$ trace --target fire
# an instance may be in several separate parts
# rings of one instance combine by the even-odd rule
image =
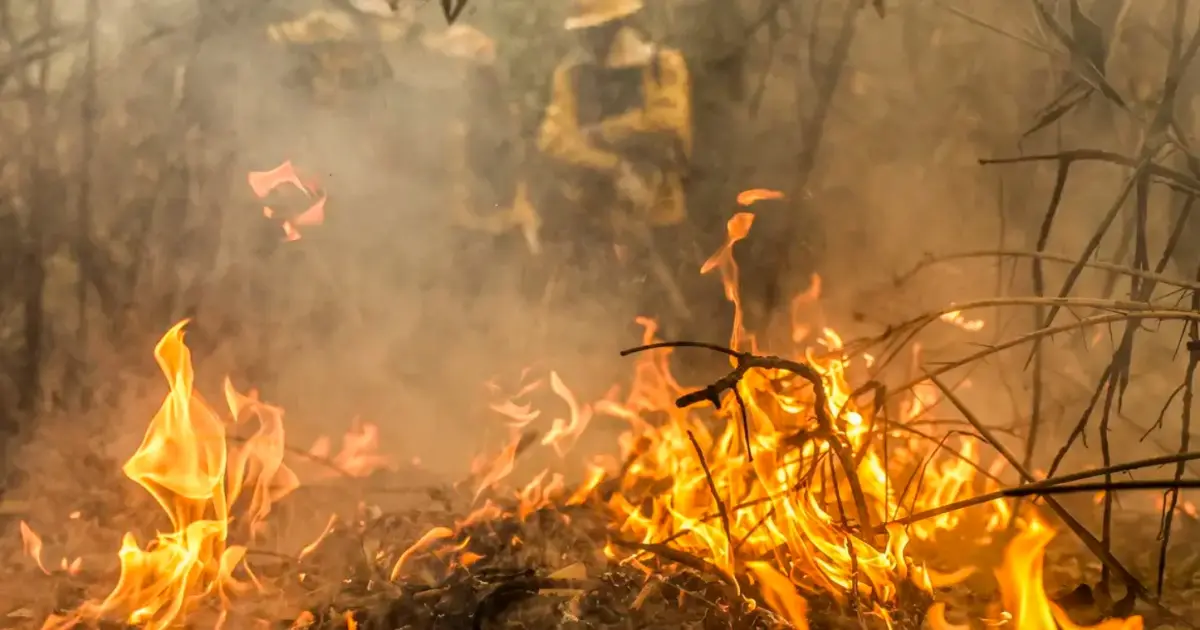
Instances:
[[[41,538],[23,519],[19,524],[19,529],[23,551],[29,558],[33,560],[41,571],[46,574],[50,573],[43,562],[42,557],[43,542]]]
[[[822,593],[844,603],[857,602],[860,610],[892,627],[888,606],[896,603],[901,583],[909,580],[928,591],[962,582],[977,571],[968,564],[945,574],[914,563],[906,554],[911,541],[935,542],[942,533],[960,529],[967,520],[986,539],[988,532],[1007,527],[1016,517],[1008,500],[995,500],[969,513],[948,514],[904,527],[891,523],[895,519],[995,490],[1000,465],[981,466],[978,440],[949,433],[940,440],[925,434],[887,430],[871,410],[856,407],[847,375],[862,358],[849,355],[836,331],[824,328],[814,342],[822,351],[805,350],[799,358],[819,375],[821,392],[810,381],[784,369],[749,369],[714,409],[677,408],[675,400],[691,391],[678,384],[669,368],[670,347],[642,353],[627,398],[594,403],[596,413],[625,420],[630,428],[620,439],[625,464],[619,473],[594,469],[582,488],[596,488],[604,475],[617,485],[617,492],[592,498],[603,503],[612,515],[615,544],[605,548],[610,557],[640,565],[651,553],[647,549],[664,544],[706,561],[732,581],[751,580],[766,605],[796,628],[805,628],[808,596]],[[1001,579],[1006,607],[1015,618],[1032,620],[1012,627],[1041,629],[1041,609],[1053,610],[1041,589],[1041,574],[1029,564],[1040,557],[1048,530],[1016,520],[1025,532],[1013,542]],[[744,328],[733,245],[748,236],[755,216],[744,211],[728,220],[726,243],[702,265],[701,273],[718,270],[735,313],[729,348],[756,353],[758,341]],[[916,390],[890,425],[918,425],[941,396],[930,383]],[[836,448],[850,451],[865,502],[857,507],[842,461],[834,456]],[[538,417],[535,409],[514,406],[508,415],[525,426]],[[646,346],[657,341],[654,321],[641,318]],[[983,326],[956,313],[946,320],[970,331]],[[1102,626],[1103,630],[1142,627],[1135,618]],[[819,296],[820,279],[813,279],[811,294],[799,298],[807,306]],[[821,412],[835,424],[833,436],[822,432]],[[748,190],[739,202],[771,197]],[[749,442],[739,435],[743,413],[749,428]],[[1068,629],[1066,617],[1060,611],[1052,618]],[[579,503],[580,490],[570,500]]]
[[[157,344],[154,354],[171,390],[148,427],[141,446],[123,467],[124,474],[151,494],[169,518],[170,530],[159,534],[143,550],[132,533],[125,534],[119,554],[121,569],[119,582],[105,600],[85,604],[64,628],[81,619],[118,615],[149,630],[162,630],[180,622],[203,601],[215,597],[222,605],[222,617],[230,597],[256,588],[254,575],[238,576],[246,548],[230,543],[232,508],[241,497],[248,496],[244,519],[249,534],[261,531],[273,504],[298,486],[297,478],[283,462],[284,450],[282,410],[237,392],[227,379],[224,392],[230,416],[224,420],[195,390],[190,351],[184,343],[184,320],[170,329]],[[228,433],[256,419],[255,431],[236,448],[227,444]]]
[[[1034,519],[1007,547],[1003,564],[996,573],[1005,610],[1011,617],[1015,628],[1038,630],[1132,630],[1141,630],[1145,625],[1140,615],[1123,620],[1111,619],[1094,626],[1081,626],[1073,623],[1063,610],[1050,601],[1044,589],[1043,580],[1043,566],[1044,550],[1054,536],[1054,532]]]
[[[264,199],[273,191],[285,185],[296,188],[313,201],[307,209],[290,218],[279,218],[279,224],[284,236],[284,241],[295,241],[301,238],[300,227],[320,225],[324,223],[327,196],[320,192],[315,183],[301,179],[291,161],[287,161],[270,170],[250,172],[247,177],[249,186],[257,198]],[[278,212],[270,206],[263,205],[262,211],[264,218],[276,220]]]
[[[468,567],[485,557],[469,550],[465,527],[507,514],[523,519],[541,509],[589,503],[607,511],[612,539],[603,551],[613,560],[644,570],[648,577],[635,609],[655,582],[649,559],[668,546],[706,563],[751,606],[764,605],[795,629],[806,629],[811,598],[824,595],[889,628],[905,581],[931,593],[978,573],[968,562],[943,573],[912,559],[912,549],[965,529],[984,536],[1013,524],[1018,530],[997,573],[1006,624],[1025,630],[1142,630],[1143,619],[1111,620],[1090,628],[1076,625],[1046,595],[1042,574],[1044,550],[1054,534],[1039,521],[1030,502],[1019,516],[1010,502],[999,498],[968,512],[955,512],[901,526],[901,518],[994,490],[1000,464],[983,465],[978,438],[953,432],[933,437],[916,429],[942,396],[932,384],[917,386],[894,418],[855,404],[849,375],[871,357],[852,355],[835,329],[814,327],[810,345],[797,353],[808,374],[773,366],[742,369],[740,356],[730,357],[740,378],[708,407],[677,407],[676,400],[693,391],[677,382],[668,364],[673,348],[656,348],[638,356],[632,383],[623,399],[614,390],[598,402],[581,401],[553,371],[546,380],[522,381],[519,392],[491,405],[508,426],[510,439],[497,455],[475,460],[467,486],[474,493],[475,509],[452,526],[434,526],[395,558],[388,572],[391,581],[411,579],[420,556],[451,557],[446,567]],[[154,497],[171,525],[142,549],[131,532],[122,540],[120,579],[108,598],[87,604],[60,625],[118,615],[149,630],[162,630],[179,624],[204,601],[220,603],[222,623],[232,597],[261,587],[242,561],[247,549],[230,540],[262,534],[273,505],[297,487],[297,478],[284,463],[283,411],[224,383],[228,417],[221,417],[195,390],[190,353],[183,339],[184,321],[167,331],[153,351],[170,389],[136,453],[125,463],[124,473]],[[500,487],[514,472],[517,455],[536,442],[565,458],[590,423],[611,417],[628,425],[619,439],[620,458],[600,458],[588,464],[584,482],[570,489],[563,475],[546,468],[515,490]],[[736,352],[757,352],[757,340],[744,328],[733,245],[749,235],[755,215],[742,211],[728,221],[726,243],[702,265],[701,273],[719,272],[735,314],[729,347]],[[377,452],[378,428],[357,421],[335,457],[328,439],[317,441],[310,454],[326,458],[354,477],[392,464]],[[560,414],[543,413],[524,398],[545,385],[561,402]],[[250,180],[256,191],[296,178],[287,164]],[[968,628],[949,622],[943,603],[929,609],[928,623],[935,630]],[[22,522],[24,548],[43,570],[40,538]],[[299,553],[306,558],[340,524],[335,515],[319,538]],[[657,342],[655,321],[639,317],[645,345]],[[813,308],[821,289],[817,277],[798,304]],[[549,430],[538,434],[529,425],[548,415]],[[231,432],[250,426],[251,436],[230,441]],[[241,497],[244,505],[234,530],[233,509]],[[809,340],[808,329],[792,341]],[[358,624],[347,611],[347,627]]]
[[[968,332],[978,332],[984,328],[985,324],[982,320],[965,318],[960,311],[953,311],[942,314],[939,318],[943,321]]]
[[[379,427],[372,423],[362,421],[356,418],[347,432],[343,435],[342,446],[337,455],[331,456],[332,442],[328,436],[322,436],[318,438],[308,452],[313,457],[328,461],[336,471],[351,477],[367,477],[379,470],[394,470],[398,467],[391,458],[379,452]]]
[[[742,206],[749,206],[759,201],[766,200],[775,200],[784,198],[783,192],[769,189],[756,188],[743,191],[737,196],[737,203]]]

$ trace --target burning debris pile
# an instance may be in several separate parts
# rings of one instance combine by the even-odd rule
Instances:
[[[143,546],[130,532],[120,545],[120,575],[108,596],[72,605],[44,622],[43,628],[69,628],[116,621],[155,630],[179,626],[358,628],[576,627],[581,628],[930,628],[948,630],[988,627],[1138,629],[1144,622],[1137,616],[1081,625],[1083,617],[1052,602],[1043,581],[1043,554],[1053,535],[1041,503],[1005,497],[998,478],[1005,466],[1020,466],[987,431],[927,433],[932,398],[957,399],[935,376],[906,394],[904,405],[888,405],[888,392],[866,385],[856,392],[849,383],[873,358],[849,352],[836,333],[827,329],[794,360],[762,355],[742,324],[732,245],[749,233],[754,216],[743,212],[730,220],[728,242],[702,268],[721,273],[737,314],[729,347],[657,341],[654,321],[642,320],[645,344],[636,350],[634,379],[625,396],[581,403],[557,375],[527,383],[492,406],[508,422],[512,440],[495,457],[477,460],[470,478],[454,486],[422,488],[420,507],[387,513],[361,499],[353,516],[334,516],[318,539],[288,554],[255,552],[255,543],[272,535],[272,514],[295,494],[300,482],[287,464],[282,411],[225,383],[225,415],[196,393],[183,322],[166,332],[154,352],[171,390],[123,472],[150,494],[169,520],[169,528]],[[518,458],[531,447],[548,447],[566,458],[593,418],[602,415],[628,423],[616,455],[589,462],[580,482],[548,469],[526,481],[513,481]],[[699,391],[675,382],[668,359],[675,352],[719,351],[730,356],[731,373]],[[548,388],[570,412],[541,432],[532,428],[541,415],[530,396]],[[366,476],[382,461],[339,456],[325,459],[347,477]],[[955,588],[981,591],[997,583],[998,595],[968,606],[943,596]],[[255,606],[273,592],[289,612],[269,617]],[[41,557],[35,532],[25,525],[29,553]],[[977,325],[956,312],[942,319],[969,329]],[[371,432],[359,430],[353,448],[367,447]],[[997,449],[1003,457],[985,464],[983,448]],[[859,393],[873,391],[875,404],[859,405]],[[325,457],[331,449],[321,443],[309,457]],[[351,479],[361,496],[372,490]]]

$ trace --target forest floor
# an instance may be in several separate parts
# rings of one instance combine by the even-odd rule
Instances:
[[[369,479],[339,479],[299,489],[281,502],[270,518],[278,522],[261,543],[251,544],[246,563],[265,587],[261,593],[236,598],[230,613],[234,627],[341,629],[578,628],[631,629],[777,628],[779,622],[763,609],[747,610],[719,577],[688,566],[688,559],[617,563],[604,554],[610,526],[601,510],[589,505],[538,510],[520,519],[512,515],[483,519],[459,528],[453,541],[464,541],[452,554],[415,554],[398,581],[386,579],[396,555],[434,527],[454,527],[471,509],[471,496],[462,496],[450,485],[416,480],[410,472]],[[49,615],[66,611],[89,599],[101,599],[118,583],[117,551],[126,530],[144,541],[155,531],[147,522],[166,524],[159,507],[141,488],[124,479],[112,461],[82,458],[36,493],[6,500],[0,510],[0,567],[0,628],[38,628]],[[1179,616],[1171,620],[1139,605],[1149,628],[1189,628],[1178,619],[1200,619],[1200,521],[1183,514],[1174,526],[1162,601]],[[1097,583],[1100,565],[1065,531],[1050,544],[1045,560],[1046,591],[1080,623],[1095,622],[1096,599],[1087,585]],[[1154,590],[1159,551],[1158,518],[1153,512],[1118,512],[1114,537],[1123,561]],[[952,621],[994,615],[998,596],[990,570],[980,570],[971,580],[936,593]],[[813,630],[872,627],[870,619],[827,597],[809,597],[809,623]],[[905,583],[891,612],[896,630],[922,628],[931,596]],[[44,573],[22,548],[19,525],[28,521],[43,540]],[[318,537],[334,511],[344,516],[314,550],[300,559],[300,549]],[[193,612],[188,626],[202,628],[215,624],[215,609]],[[363,501],[364,486],[389,489]],[[77,571],[65,571],[77,557],[82,558]]]

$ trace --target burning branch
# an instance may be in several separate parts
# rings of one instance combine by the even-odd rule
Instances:
[[[1014,497],[1024,497],[1033,496],[1046,497],[1052,495],[1084,493],[1109,493],[1118,491],[1139,490],[1163,490],[1173,494],[1182,489],[1195,489],[1200,488],[1200,480],[1194,479],[1157,479],[1153,480],[1135,480],[1092,482],[1073,484],[1058,484],[1047,487],[1024,486],[1008,489],[1002,492],[1003,496]],[[1158,589],[1161,591],[1161,582]],[[1167,513],[1173,513],[1174,509]]]
[[[1006,489],[991,493],[978,495],[964,500],[915,513],[892,521],[886,524],[907,525],[957,511],[989,503],[996,500],[1011,496],[1037,495],[1041,490],[1096,477],[1173,464],[1180,464],[1200,459],[1200,452],[1192,452],[1176,455],[1170,455],[1136,461],[1093,470],[1080,472],[1026,484],[1017,489]],[[882,533],[884,527],[879,525],[877,533]]]
[[[725,535],[729,556],[729,560],[732,567],[736,567],[736,559],[734,555],[734,538],[731,531],[729,516],[724,502],[721,498],[703,451],[692,432],[688,430],[687,434],[702,466],[710,491],[717,506]],[[740,592],[740,586],[735,578],[733,578],[734,587]],[[730,573],[735,575],[735,569]]]
[[[856,472],[854,457],[841,438],[829,413],[827,395],[821,376],[808,365],[795,361],[773,356],[760,356],[702,342],[677,341],[653,343],[621,351],[621,357],[654,349],[683,347],[702,348],[725,354],[735,358],[736,366],[730,373],[704,388],[679,397],[675,403],[678,408],[685,408],[707,400],[719,409],[721,394],[727,390],[732,391],[741,408],[748,458],[750,454],[749,426],[744,402],[737,392],[737,384],[750,369],[784,370],[799,376],[811,383],[815,399],[813,410],[819,427],[812,437],[825,440],[830,446],[847,476],[861,528],[865,531],[871,531],[871,519],[867,506],[867,501]]]

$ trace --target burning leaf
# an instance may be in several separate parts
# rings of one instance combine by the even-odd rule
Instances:
[[[783,193],[775,190],[761,189],[751,189],[743,191],[737,195],[737,203],[744,207],[752,205],[756,202],[766,200],[775,200],[784,198]]]

